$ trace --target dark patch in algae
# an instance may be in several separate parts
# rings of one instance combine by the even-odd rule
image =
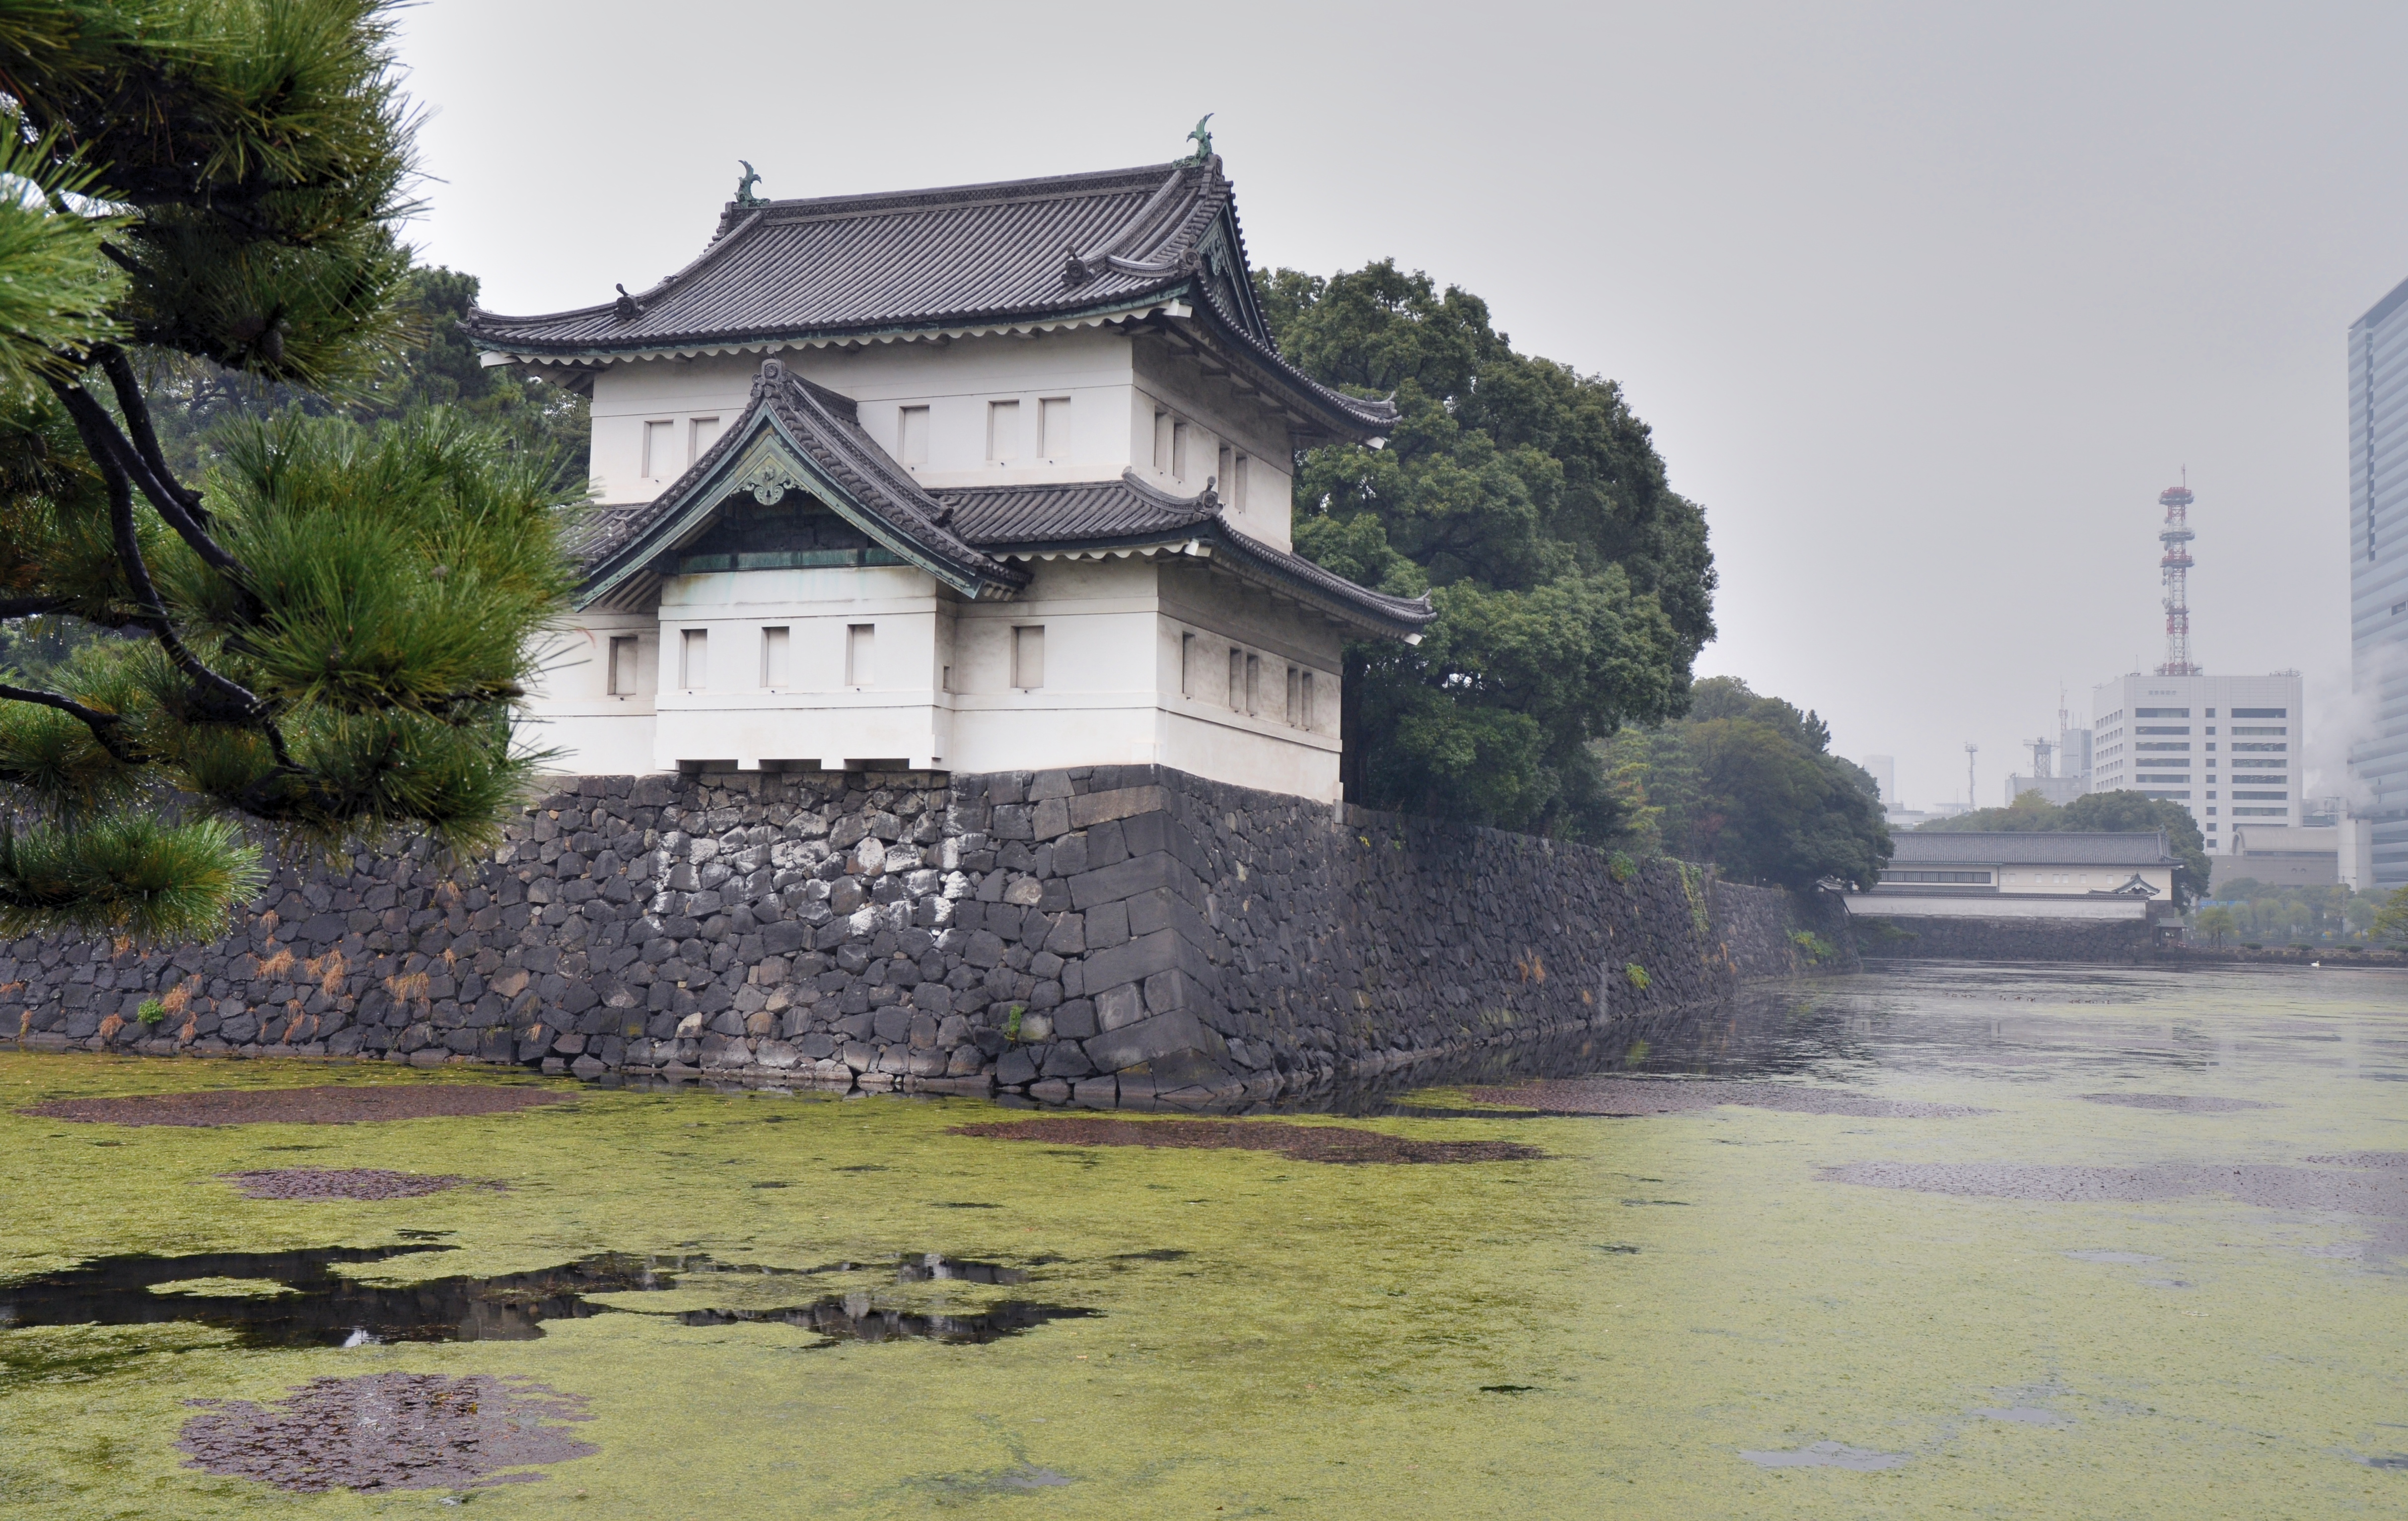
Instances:
[[[538,1339],[545,1320],[585,1318],[622,1308],[588,1302],[591,1294],[674,1290],[684,1274],[706,1281],[719,1266],[704,1256],[654,1259],[625,1254],[603,1254],[536,1271],[483,1278],[446,1277],[394,1286],[365,1284],[332,1271],[334,1266],[454,1248],[413,1244],[378,1248],[105,1257],[66,1271],[0,1286],[0,1327],[188,1322],[233,1331],[248,1346],[328,1346],[399,1341],[508,1341]],[[688,1327],[773,1321],[812,1330],[833,1341],[918,1338],[983,1343],[1055,1319],[1089,1316],[1093,1310],[1011,1299],[961,1314],[897,1311],[874,1304],[868,1293],[823,1293],[765,1309],[688,1311],[670,1317]],[[951,1280],[1007,1286],[1026,1281],[1025,1271],[991,1263],[955,1260],[930,1254],[895,1265],[896,1284]],[[282,1291],[244,1294],[159,1293],[156,1287],[198,1280],[269,1281]],[[862,1270],[848,1262],[779,1276],[800,1278]],[[748,1269],[747,1283],[771,1274]]]
[[[177,1443],[191,1466],[217,1474],[259,1480],[288,1491],[316,1493],[337,1488],[368,1491],[468,1487],[541,1480],[542,1474],[496,1472],[500,1470],[584,1457],[601,1450],[548,1423],[588,1420],[585,1399],[519,1379],[387,1372],[365,1377],[317,1379],[277,1402],[193,1400],[209,1409],[187,1421]]]
[[[236,1184],[247,1198],[312,1201],[338,1200],[367,1201],[416,1198],[445,1191],[471,1181],[462,1176],[416,1174],[376,1169],[254,1169],[218,1175],[222,1180]],[[487,1182],[483,1186],[498,1190],[506,1185]]]
[[[256,1124],[355,1124],[420,1118],[486,1115],[567,1100],[574,1093],[528,1087],[442,1083],[408,1083],[280,1088],[208,1090],[117,1098],[67,1098],[27,1106],[20,1113],[78,1122],[128,1126],[214,1126]]]

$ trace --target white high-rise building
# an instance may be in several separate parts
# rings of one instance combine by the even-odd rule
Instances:
[[[2354,819],[2344,821],[2344,832],[2363,848],[2361,886],[2387,890],[2408,884],[2408,281],[2403,281],[2353,324],[2348,337],[2353,684],[2362,725],[2351,738]]]
[[[2262,675],[2127,675],[2093,689],[2093,791],[2136,790],[2152,798],[2182,803],[2199,824],[2211,852],[2225,851],[2237,825],[2261,840],[2265,830],[2299,826],[2303,779],[2297,766],[2303,747],[2303,681],[2296,671]]]
[[[1886,810],[1897,810],[1899,806],[1896,783],[1896,764],[1894,755],[1870,754],[1862,757],[1860,765],[1875,781],[1879,789],[1881,801]]]

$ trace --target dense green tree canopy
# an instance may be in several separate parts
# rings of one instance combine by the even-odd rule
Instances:
[[[1775,697],[1760,696],[1734,678],[1713,678],[1697,683],[1687,717],[1649,729],[1627,728],[1604,747],[1610,786],[1624,802],[1635,843],[1691,860],[1715,862],[1731,877],[1804,889],[1827,878],[1868,887],[1875,881],[1892,848],[1873,780],[1858,767],[1828,753],[1828,726],[1815,715]]]
[[[209,934],[257,877],[244,821],[326,842],[408,826],[464,843],[494,830],[535,758],[513,749],[509,706],[529,678],[531,637],[559,608],[568,579],[545,472],[525,454],[440,409],[370,436],[350,420],[289,412],[234,432],[197,489],[163,450],[150,392],[161,373],[210,366],[259,385],[372,395],[408,335],[408,256],[394,235],[413,176],[410,112],[396,88],[385,0],[0,0],[0,622],[61,617],[129,636],[86,643],[40,679],[0,682],[0,932],[102,929],[156,937]]]
[[[2134,790],[2086,794],[2061,807],[2048,802],[2035,791],[2026,791],[2007,808],[1981,810],[1920,825],[1919,831],[1957,832],[2006,831],[2137,832],[2162,829],[2184,868],[2177,883],[2176,903],[2186,905],[2203,893],[2213,871],[2200,829],[2186,809],[2176,803],[2152,799]]]
[[[1684,710],[1693,656],[1711,636],[1714,575],[1702,510],[1669,489],[1664,464],[1615,384],[1513,350],[1478,297],[1384,262],[1326,279],[1285,269],[1256,274],[1256,287],[1284,355],[1315,379],[1362,395],[1393,395],[1403,416],[1383,448],[1329,447],[1304,455],[1296,479],[1295,530],[1298,552],[1356,581],[1404,595],[1430,592],[1440,616],[1416,648],[1383,640],[1352,647],[1345,679],[1345,782],[1353,801],[1571,837],[1602,837],[1618,819],[1590,742],[1629,722],[1656,722]]]

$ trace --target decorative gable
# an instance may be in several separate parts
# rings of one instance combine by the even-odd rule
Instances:
[[[793,375],[775,359],[764,363],[743,414],[695,465],[643,509],[617,515],[587,546],[588,574],[580,605],[604,603],[674,574],[808,565],[913,565],[971,600],[1007,597],[1026,581],[1026,573],[968,544],[948,527],[952,514],[861,431],[852,402]],[[788,507],[790,542],[772,546],[762,536],[776,537],[760,509]]]

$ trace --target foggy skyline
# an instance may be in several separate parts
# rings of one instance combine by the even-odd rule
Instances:
[[[1618,380],[1665,454],[1674,487],[1705,506],[1723,581],[1700,674],[1731,674],[1824,715],[1842,755],[1896,754],[1902,797],[1925,807],[1962,793],[1965,740],[1980,743],[1982,805],[2055,725],[2060,682],[2080,723],[2093,684],[2161,660],[2157,495],[2189,467],[2193,650],[2211,672],[2304,671],[2310,687],[2310,796],[2341,791],[2339,717],[2347,687],[2346,328],[2408,273],[2407,149],[2385,103],[2408,22],[2399,7],[2028,7],[1991,15],[1894,7],[1486,7],[1475,27],[1440,7],[1225,6],[1206,22],[1052,7],[824,12],[739,2],[681,7],[672,28],[632,5],[434,0],[402,17],[410,93],[426,108],[427,215],[410,230],[424,257],[480,276],[489,309],[542,312],[641,289],[695,257],[749,158],[773,197],[895,189],[1166,161],[1206,109],[1234,181],[1252,260],[1326,273],[1387,256],[1484,296],[1517,348]]]

